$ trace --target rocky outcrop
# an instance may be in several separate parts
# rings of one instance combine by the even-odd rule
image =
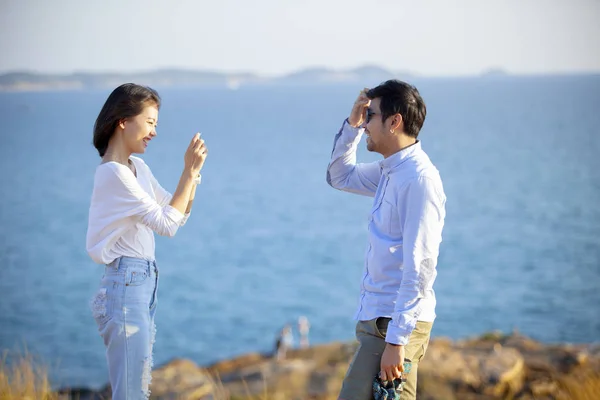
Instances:
[[[600,399],[600,345],[545,345],[514,332],[514,335],[490,334],[477,338],[454,342],[444,338],[433,339],[419,367],[419,400],[550,399],[572,399],[583,400]],[[303,399],[322,400],[336,399],[348,365],[356,347],[356,343],[332,343],[289,352],[285,361],[278,361],[268,356],[254,353],[202,368],[188,360],[175,360],[153,371],[152,399],[212,400],[237,399],[299,400]],[[102,393],[63,391],[63,398],[97,399],[109,397],[110,389],[105,389]]]
[[[198,367],[193,361],[182,359],[177,359],[154,371],[152,375],[151,392],[151,397],[166,400],[191,400],[195,399],[216,400],[227,397],[212,377],[205,369]]]

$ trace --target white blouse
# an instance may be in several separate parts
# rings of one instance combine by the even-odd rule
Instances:
[[[149,168],[141,158],[132,156],[130,159],[135,167],[137,178],[129,167],[113,161],[99,165],[96,170],[89,214],[86,246],[88,253],[94,262],[106,265],[121,256],[135,257],[151,261],[155,260],[155,246],[154,231],[160,235],[172,237],[185,222],[190,214],[183,214],[168,204],[173,196],[160,186]]]

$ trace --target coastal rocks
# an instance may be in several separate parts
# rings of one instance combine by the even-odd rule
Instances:
[[[201,368],[191,361],[183,359],[175,359],[167,364],[156,369],[152,372],[151,389],[150,399],[171,400],[220,400],[229,398],[221,385],[216,382],[206,370]],[[106,385],[100,392],[82,388],[64,389],[58,392],[59,400],[108,400],[112,399],[110,385]]]
[[[492,333],[480,337],[455,342],[445,338],[431,339],[426,355],[419,365],[418,400],[477,400],[510,399],[521,400],[562,399],[587,400],[600,399],[600,345],[545,345],[517,333],[510,334]],[[235,400],[254,399],[283,400],[335,400],[357,344],[353,342],[319,345],[306,349],[289,351],[285,360],[277,361],[271,356],[254,353],[228,360],[203,368],[188,360],[177,359],[153,371],[151,399],[162,400],[180,399],[185,400]],[[77,392],[62,392],[62,399],[109,399],[109,388],[97,393],[82,389]]]
[[[223,386],[232,398],[239,399],[248,397],[265,396],[270,400],[279,399],[292,400],[337,398],[341,382],[355,348],[355,344],[334,343],[318,346],[303,350],[294,350],[289,352],[286,360],[278,361],[269,357],[257,358],[236,370],[225,370],[222,362],[212,366],[208,369],[219,378]]]
[[[523,357],[516,349],[506,348],[499,344],[487,347],[470,347],[458,344],[454,346],[439,345],[433,340],[427,352],[426,356],[419,366],[419,379],[426,382],[433,380],[437,382],[444,382],[447,387],[453,391],[461,390],[478,392],[493,397],[504,397],[518,393],[522,388],[525,375],[525,365]]]
[[[517,399],[521,400],[558,399],[590,400],[600,398],[600,352],[592,345],[545,345],[517,333],[506,335],[494,333],[477,338],[453,343],[445,339],[432,340],[428,352],[419,369],[419,394],[424,400],[483,399]],[[454,377],[450,372],[455,369]]]
[[[477,338],[454,342],[445,338],[433,339],[419,367],[419,399],[425,400],[562,399],[590,400],[600,398],[600,347],[587,345],[545,345],[517,333],[506,335],[499,333],[490,333]],[[291,351],[286,361],[278,362],[267,357],[246,357],[247,364],[240,362],[242,358],[209,366],[210,373],[220,376],[223,387],[234,399],[259,398],[295,400],[306,399],[323,400],[336,399],[344,376],[357,343],[333,343],[313,347],[308,349]]]
[[[445,339],[431,341],[427,355],[420,365],[420,389],[428,393],[431,399],[452,399],[456,392],[479,393],[490,398],[501,398],[514,395],[522,390],[525,377],[525,362],[519,350],[503,346],[498,343],[453,343]],[[213,371],[220,374],[223,385],[232,395],[240,398],[268,394],[270,399],[280,395],[284,399],[336,399],[344,376],[352,356],[356,347],[356,343],[347,344],[335,343],[291,352],[288,360],[281,362],[265,359],[224,375],[220,373],[219,368],[212,367]]]
[[[205,370],[199,367],[190,360],[181,359],[177,359],[153,371],[152,375],[151,394],[151,398],[165,400],[219,400],[226,397],[222,389]]]

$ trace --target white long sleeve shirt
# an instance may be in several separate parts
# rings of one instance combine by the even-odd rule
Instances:
[[[345,121],[335,138],[334,147],[327,173],[327,181],[333,188],[375,198],[368,223],[368,244],[360,293],[360,303],[355,318],[359,320],[369,320],[379,317],[392,318],[388,326],[386,342],[405,346],[418,320],[433,322],[436,316],[435,312],[436,300],[433,286],[437,273],[437,260],[444,222],[446,198],[439,173],[418,142],[381,161],[360,164],[356,164],[356,150],[365,129],[354,128]]]
[[[99,165],[96,170],[89,214],[86,246],[88,253],[94,262],[106,265],[121,256],[135,257],[151,261],[155,260],[155,245],[154,232],[164,236],[173,236],[179,227],[185,223],[189,214],[184,214],[169,205],[172,195],[160,186],[149,168],[141,158],[130,156],[136,171],[136,175],[126,166],[116,162],[109,162]]]

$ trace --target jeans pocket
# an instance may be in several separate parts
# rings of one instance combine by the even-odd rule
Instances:
[[[150,274],[147,268],[141,267],[128,267],[126,275],[126,286],[139,286],[143,284],[148,278]]]

